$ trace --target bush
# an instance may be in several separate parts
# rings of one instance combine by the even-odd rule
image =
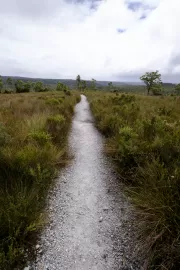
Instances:
[[[7,131],[3,123],[0,123],[0,147],[5,145],[6,144],[10,141],[10,136]]]
[[[46,104],[51,105],[58,105],[62,102],[61,99],[53,98],[49,98],[46,100]]]
[[[67,125],[65,117],[62,115],[54,115],[56,116],[52,116],[48,117],[47,122],[47,129],[48,131],[52,136],[54,142],[57,143],[61,142],[67,134]]]
[[[0,269],[23,269],[26,262],[31,259],[33,252],[33,247],[37,239],[37,235],[42,227],[44,218],[42,214],[45,204],[48,190],[59,169],[59,165],[64,163],[64,155],[66,152],[66,145],[67,133],[70,126],[73,113],[73,108],[80,96],[73,92],[71,96],[64,97],[64,93],[59,94],[55,93],[46,93],[32,93],[17,95],[1,96],[0,119]],[[47,100],[52,105],[58,106],[47,106]]]
[[[91,106],[96,122],[97,127],[105,134],[107,138],[108,149],[113,150],[108,152],[113,158],[117,164],[118,170],[122,177],[121,179],[126,179],[127,191],[135,205],[138,211],[137,212],[140,242],[138,247],[146,254],[148,263],[148,269],[180,269],[180,168],[180,121],[179,117],[180,113],[179,100],[173,97],[147,97],[124,94],[120,95],[98,92],[100,93],[87,93],[91,102]]]
[[[31,139],[36,142],[38,142],[36,143],[40,146],[44,146],[46,144],[50,143],[52,138],[51,138],[50,134],[46,133],[48,132],[42,131],[34,131],[36,132],[32,132],[27,136]]]

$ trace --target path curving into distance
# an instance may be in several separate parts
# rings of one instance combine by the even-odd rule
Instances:
[[[36,264],[35,269],[42,270],[98,270],[141,269],[137,262],[133,257],[133,252],[135,248],[135,241],[133,229],[130,222],[133,218],[131,207],[124,195],[122,190],[123,188],[114,171],[111,163],[103,152],[103,138],[94,125],[88,102],[85,96],[81,95],[81,101],[75,106],[75,115],[73,119],[72,128],[69,137],[69,148],[74,157],[71,163],[64,168],[60,174],[55,187],[51,193],[48,209],[50,218],[50,223],[42,234],[39,244],[42,250],[39,253]]]

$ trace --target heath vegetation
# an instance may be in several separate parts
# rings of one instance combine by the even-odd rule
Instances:
[[[46,199],[47,193],[52,181],[56,176],[60,166],[62,166],[66,158],[66,144],[67,134],[70,126],[74,105],[79,99],[78,93],[71,91],[70,96],[64,89],[60,92],[32,93],[14,94],[6,94],[0,95],[1,108],[0,109],[0,269],[15,269],[18,263],[18,270],[28,258],[32,241],[36,241],[36,236],[43,224],[44,218],[42,214]]]
[[[149,96],[103,92],[98,91],[94,92],[89,91],[87,94],[95,120],[96,125],[100,131],[104,134],[107,139],[106,151],[115,160],[121,179],[127,183],[127,191],[137,210],[140,243],[140,247],[145,251],[147,260],[144,265],[144,269],[180,269],[180,98],[177,96]],[[148,88],[148,94],[152,90]]]

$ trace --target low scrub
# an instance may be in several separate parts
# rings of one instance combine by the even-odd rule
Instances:
[[[91,106],[96,122],[97,127],[107,138],[107,151],[113,158],[116,162],[118,170],[122,177],[127,182],[127,191],[137,208],[138,224],[140,235],[141,250],[146,253],[147,262],[145,262],[144,269],[180,269],[180,166],[180,99],[177,97],[149,97],[125,94],[119,94],[96,92],[96,94],[88,93]]]
[[[79,95],[72,92],[71,97],[63,93],[53,92],[51,93],[32,93],[24,94],[0,95],[1,104],[0,113],[0,269],[21,269],[31,254],[32,243],[35,243],[37,234],[41,228],[45,220],[42,214],[45,203],[48,190],[59,169],[59,164],[63,163],[64,156],[66,152],[66,141],[75,103],[79,100]]]

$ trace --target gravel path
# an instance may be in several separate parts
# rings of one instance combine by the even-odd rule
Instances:
[[[116,175],[110,162],[103,153],[103,138],[94,126],[92,117],[86,97],[82,95],[80,103],[76,105],[75,114],[69,139],[70,152],[74,155],[73,161],[62,170],[55,187],[51,193],[48,209],[50,217],[50,223],[42,234],[39,246],[37,246],[38,254],[36,265],[33,269],[44,270],[86,270],[90,269],[95,270],[99,270],[140,269],[137,260],[133,259],[133,252],[135,248],[135,241],[133,229],[131,222],[133,218],[131,207],[124,195],[122,191],[123,187],[117,179]]]

